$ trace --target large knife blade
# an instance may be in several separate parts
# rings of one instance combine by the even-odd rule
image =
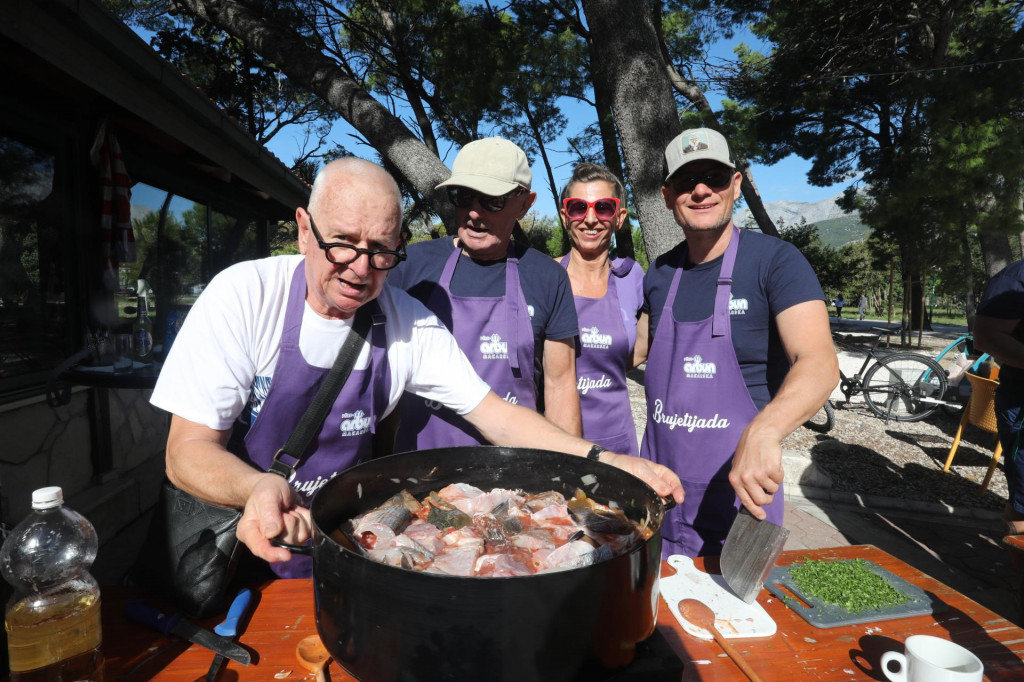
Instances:
[[[723,578],[730,588],[746,603],[752,603],[764,585],[765,581],[782,551],[789,534],[789,530],[768,521],[755,519],[745,507],[741,507],[730,529],[724,544],[720,558],[720,566]]]
[[[244,588],[238,592],[230,606],[225,620],[214,628],[215,633],[229,640],[234,640],[243,624],[253,600],[252,590]],[[225,659],[224,654],[217,654],[213,660],[206,676],[207,682],[213,682],[216,678]]]
[[[134,600],[125,605],[124,614],[131,619],[166,635],[173,634],[223,655],[246,666],[251,662],[251,655],[246,649],[226,639],[183,618],[178,614],[167,615],[148,605],[142,600]]]

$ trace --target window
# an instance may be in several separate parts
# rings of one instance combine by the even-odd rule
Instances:
[[[181,320],[214,274],[234,263],[262,256],[266,249],[259,244],[260,233],[253,222],[216,211],[206,204],[142,182],[132,186],[132,224],[137,252],[137,262],[120,264],[120,289],[116,299],[121,323],[127,325],[136,314],[137,297],[144,296],[151,316],[158,346],[165,340],[168,317]]]
[[[39,144],[0,133],[0,392],[25,386],[28,376],[39,382],[39,372],[49,372],[66,354],[70,324],[66,293],[66,255],[70,230],[66,229],[65,205],[57,175],[59,168],[57,153]]]

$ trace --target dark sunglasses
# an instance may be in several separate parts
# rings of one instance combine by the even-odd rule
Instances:
[[[311,230],[317,242],[319,248],[323,250],[328,261],[335,264],[346,265],[352,263],[361,255],[366,254],[371,268],[377,270],[390,270],[406,259],[405,245],[401,240],[397,251],[359,248],[345,243],[332,243],[324,242],[314,223],[312,216],[307,210]]]
[[[734,171],[726,168],[717,168],[694,175],[679,173],[675,174],[669,179],[668,183],[676,193],[682,194],[692,192],[698,184],[703,184],[715,191],[719,191],[728,187],[732,182]]]
[[[603,221],[609,221],[613,219],[617,213],[619,206],[619,199],[615,198],[601,198],[591,202],[580,198],[568,198],[563,200],[563,207],[569,219],[574,221],[584,219],[591,208],[593,208],[597,219]]]
[[[459,208],[468,208],[472,206],[474,200],[478,200],[481,207],[490,212],[498,213],[505,208],[506,201],[526,191],[523,187],[519,187],[501,196],[490,196],[466,187],[453,186],[447,188],[448,199],[451,204]]]

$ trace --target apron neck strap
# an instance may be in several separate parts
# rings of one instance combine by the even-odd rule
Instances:
[[[730,316],[729,306],[731,293],[732,278],[737,254],[740,235],[739,229],[733,226],[731,238],[724,255],[717,283],[714,314],[712,324],[712,336],[717,337],[729,334]]]

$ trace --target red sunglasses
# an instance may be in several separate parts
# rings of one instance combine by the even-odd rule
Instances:
[[[568,198],[563,200],[563,207],[568,217],[572,220],[581,220],[585,218],[591,208],[593,208],[597,219],[603,221],[609,221],[613,219],[617,212],[619,207],[619,199],[615,198],[601,198],[592,202],[579,198]]]

